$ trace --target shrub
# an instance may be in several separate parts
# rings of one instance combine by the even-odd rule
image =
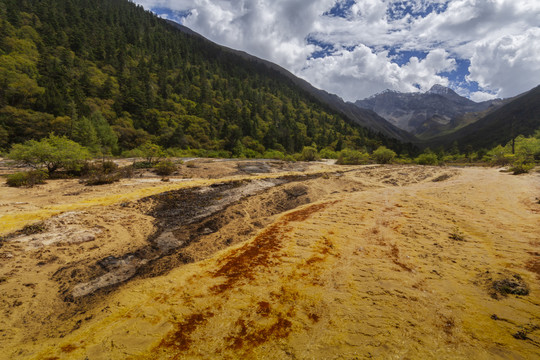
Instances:
[[[38,169],[43,167],[47,168],[49,176],[55,171],[60,168],[70,171],[79,171],[85,160],[89,159],[90,155],[87,149],[75,142],[70,140],[65,137],[59,137],[51,134],[50,136],[39,141],[34,140],[30,140],[22,144],[15,144],[8,155],[9,158],[15,160],[20,163]]]
[[[104,173],[111,173],[117,171],[119,167],[117,164],[112,161],[108,160],[110,161],[104,161],[101,163],[101,167]]]
[[[156,173],[161,176],[167,176],[173,174],[176,170],[177,172],[177,166],[170,160],[164,160],[155,165],[154,168]]]
[[[523,136],[518,136],[515,140],[515,152],[518,157],[527,163],[533,163],[536,158],[540,157],[540,139],[533,137],[529,137],[527,138]]]
[[[300,161],[315,161],[319,159],[319,155],[316,148],[311,146],[307,146],[303,148],[299,158]]]
[[[283,159],[283,161],[294,162],[298,161],[297,160],[293,155],[285,155]]]
[[[135,169],[149,169],[153,167],[153,164],[149,162],[145,161],[143,161],[133,162],[132,167]]]
[[[369,156],[367,153],[356,150],[349,149],[345,149],[340,152],[338,159],[337,164],[342,165],[360,165],[369,163]]]
[[[229,151],[223,150],[214,150],[198,149],[196,150],[192,150],[192,153],[193,152],[191,156],[199,157],[216,158],[231,158],[233,154]]]
[[[11,187],[23,187],[21,186],[31,187],[38,184],[44,184],[46,179],[48,178],[48,174],[41,170],[34,170],[26,172],[18,172],[7,176],[6,184]]]
[[[134,174],[134,168],[131,164],[130,166],[125,166],[121,168],[119,168],[118,172],[122,178],[132,178]]]
[[[158,162],[161,158],[165,156],[165,153],[161,146],[155,144],[149,141],[148,141],[143,144],[125,154],[131,157],[140,157],[144,158],[146,163],[153,165]]]
[[[407,155],[400,155],[399,157],[394,159],[393,162],[393,163],[400,164],[409,164],[413,163],[413,160]]]
[[[80,170],[76,172],[72,172],[73,175],[85,177],[85,176],[89,176],[96,173],[102,173],[109,174],[119,170],[119,166],[112,161],[103,161],[101,162],[86,162],[81,166]]]
[[[518,175],[520,174],[527,173],[536,166],[534,165],[536,164],[520,161],[516,161],[509,170],[513,172],[514,175]]]
[[[240,158],[261,158],[261,154],[258,152],[254,150],[248,148],[244,148],[241,153],[238,154]]]
[[[328,148],[324,148],[319,153],[321,158],[326,159],[338,159],[339,155],[339,153]]]
[[[418,156],[415,160],[416,163],[420,165],[437,165],[438,163],[438,158],[436,154],[432,153],[423,153]]]
[[[514,155],[510,153],[510,150],[500,145],[487,152],[486,157],[492,165],[501,166],[505,166],[511,164],[513,160]]]
[[[81,182],[89,186],[101,185],[106,184],[110,184],[119,181],[123,177],[131,177],[133,174],[133,167],[131,166],[125,167],[119,170],[119,166],[115,163],[111,161],[102,161],[104,162],[91,163],[87,163],[83,169],[84,175],[87,178],[81,181]]]
[[[283,152],[276,150],[268,150],[263,153],[262,157],[266,159],[270,159],[283,160],[285,156]]]
[[[390,149],[389,149],[384,146],[380,146],[377,150],[374,151],[372,155],[374,160],[378,163],[381,164],[387,164],[391,163],[394,158],[396,157],[396,153]]]

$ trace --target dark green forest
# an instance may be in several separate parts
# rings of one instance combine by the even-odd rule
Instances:
[[[214,150],[234,156],[254,156],[268,150],[277,150],[287,153],[300,152],[303,147],[312,145],[337,151],[347,147],[371,151],[383,144],[399,152],[404,149],[398,142],[357,126],[309,96],[284,76],[261,63],[244,59],[204,39],[180,31],[141,7],[124,0],[0,0],[0,148],[8,149],[12,144],[45,137],[52,133],[72,139],[96,152],[117,154],[150,141],[165,148]]]

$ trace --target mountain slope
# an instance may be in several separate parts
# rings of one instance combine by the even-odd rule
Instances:
[[[446,131],[451,131],[475,120],[474,116],[463,117],[466,114],[490,111],[501,104],[501,100],[488,101],[477,103],[459,95],[449,88],[439,85],[434,85],[430,90],[424,93],[402,93],[388,90],[363,100],[356,101],[355,105],[359,107],[372,110],[398,127],[423,138],[434,136]]]
[[[457,142],[462,151],[466,146],[470,146],[474,149],[491,148],[499,144],[505,144],[514,137],[520,135],[530,136],[534,131],[540,128],[540,86],[535,88],[513,99],[513,100],[483,117],[477,121],[451,134],[431,139],[425,142],[424,146],[436,147],[437,146],[449,146],[455,142]]]
[[[336,105],[348,107],[336,100],[327,101],[320,91],[273,64],[219,46],[188,30],[179,28],[126,0],[45,0],[38,2],[0,0],[0,83],[0,148],[8,148],[11,144],[45,136],[51,132],[69,137],[86,146],[119,152],[150,141],[166,147],[183,148],[200,148],[238,155],[255,156],[271,149],[292,153],[314,143],[321,148],[329,146],[338,150],[343,146],[374,148],[383,144],[400,151],[404,148],[399,141],[386,136],[406,137],[388,125],[378,126],[377,121],[385,121],[370,112],[348,115]],[[104,144],[102,133],[115,140]]]
[[[394,125],[373,111],[368,109],[359,109],[351,103],[346,102],[336,95],[314,87],[308,82],[294,75],[287,70],[276,64],[253,56],[245,52],[217,45],[225,51],[230,52],[250,61],[262,64],[278,72],[320,102],[324,104],[334,111],[336,111],[359,125],[404,142],[413,142],[416,140],[414,136]],[[168,23],[183,32],[196,36],[209,42],[212,42],[201,35],[182,25],[169,20]]]

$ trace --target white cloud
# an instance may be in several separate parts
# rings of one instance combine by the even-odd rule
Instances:
[[[449,57],[448,53],[442,49],[433,50],[422,60],[412,56],[409,62],[401,67],[392,62],[387,52],[375,52],[364,45],[360,45],[352,50],[342,49],[327,57],[309,60],[306,66],[299,74],[304,78],[312,81],[314,85],[340,95],[346,100],[352,101],[366,97],[388,88],[405,92],[426,91],[436,84],[448,85],[448,79],[438,75],[440,72],[449,71],[455,68],[455,60]]]
[[[192,13],[183,20],[184,25],[218,43],[241,50],[277,63],[318,86],[350,100],[367,96],[387,88],[403,91],[413,91],[418,87],[425,89],[436,83],[449,85],[475,99],[491,96],[512,96],[538,85],[540,77],[540,37],[539,33],[540,1],[533,0],[357,0],[343,17],[322,16],[340,0],[134,0],[147,8],[161,7],[184,12],[188,10]],[[478,81],[480,89],[474,92],[459,89],[467,84],[457,85],[442,74],[456,68],[455,59],[467,59],[471,61],[469,81]],[[425,59],[411,58],[408,63],[396,65],[388,54],[388,49],[421,51],[428,54]],[[308,38],[332,45],[335,50],[323,58],[310,60],[311,54],[319,48],[307,42]],[[427,15],[423,12],[434,7],[438,10]]]
[[[522,34],[504,36],[494,41],[479,43],[475,48],[471,61],[469,80],[478,82],[481,87],[495,92],[500,97],[509,97],[530,89],[538,85],[540,81],[540,28],[533,28]]]
[[[494,99],[498,97],[497,96],[489,93],[480,91],[476,91],[469,94],[469,98],[474,101],[477,102],[481,102]]]

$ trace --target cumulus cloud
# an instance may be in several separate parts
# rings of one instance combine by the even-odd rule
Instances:
[[[341,49],[326,57],[309,60],[304,69],[300,72],[300,76],[311,81],[314,85],[340,95],[346,100],[351,101],[367,97],[388,88],[405,92],[426,91],[436,84],[449,85],[448,79],[438,75],[439,73],[452,70],[457,66],[455,62],[444,49],[436,49],[432,51],[422,60],[412,56],[406,64],[400,66],[392,62],[387,51],[376,52],[364,45],[360,45],[351,50]]]
[[[540,76],[540,28],[538,22],[540,15],[540,3],[536,0],[355,0],[145,0],[134,0],[147,8],[167,8],[182,13],[182,23],[215,42],[238,49],[277,63],[318,86],[352,101],[388,88],[401,91],[425,90],[435,83],[450,86],[475,100],[498,96],[512,96],[536,86]],[[458,59],[470,60],[469,75],[458,80],[451,78]],[[396,62],[394,54],[401,51],[413,51],[425,53],[425,57],[412,57],[404,62]],[[467,82],[476,82],[479,89],[469,90]],[[321,45],[325,45],[326,53],[321,53]],[[330,12],[338,4],[339,11]]]
[[[533,28],[522,34],[504,36],[494,41],[486,42],[480,42],[475,48],[471,59],[470,74],[467,78],[472,81],[476,81],[482,88],[490,90],[496,93],[498,97],[509,97],[514,95],[518,92],[530,89],[538,85],[540,81],[540,28]]]

